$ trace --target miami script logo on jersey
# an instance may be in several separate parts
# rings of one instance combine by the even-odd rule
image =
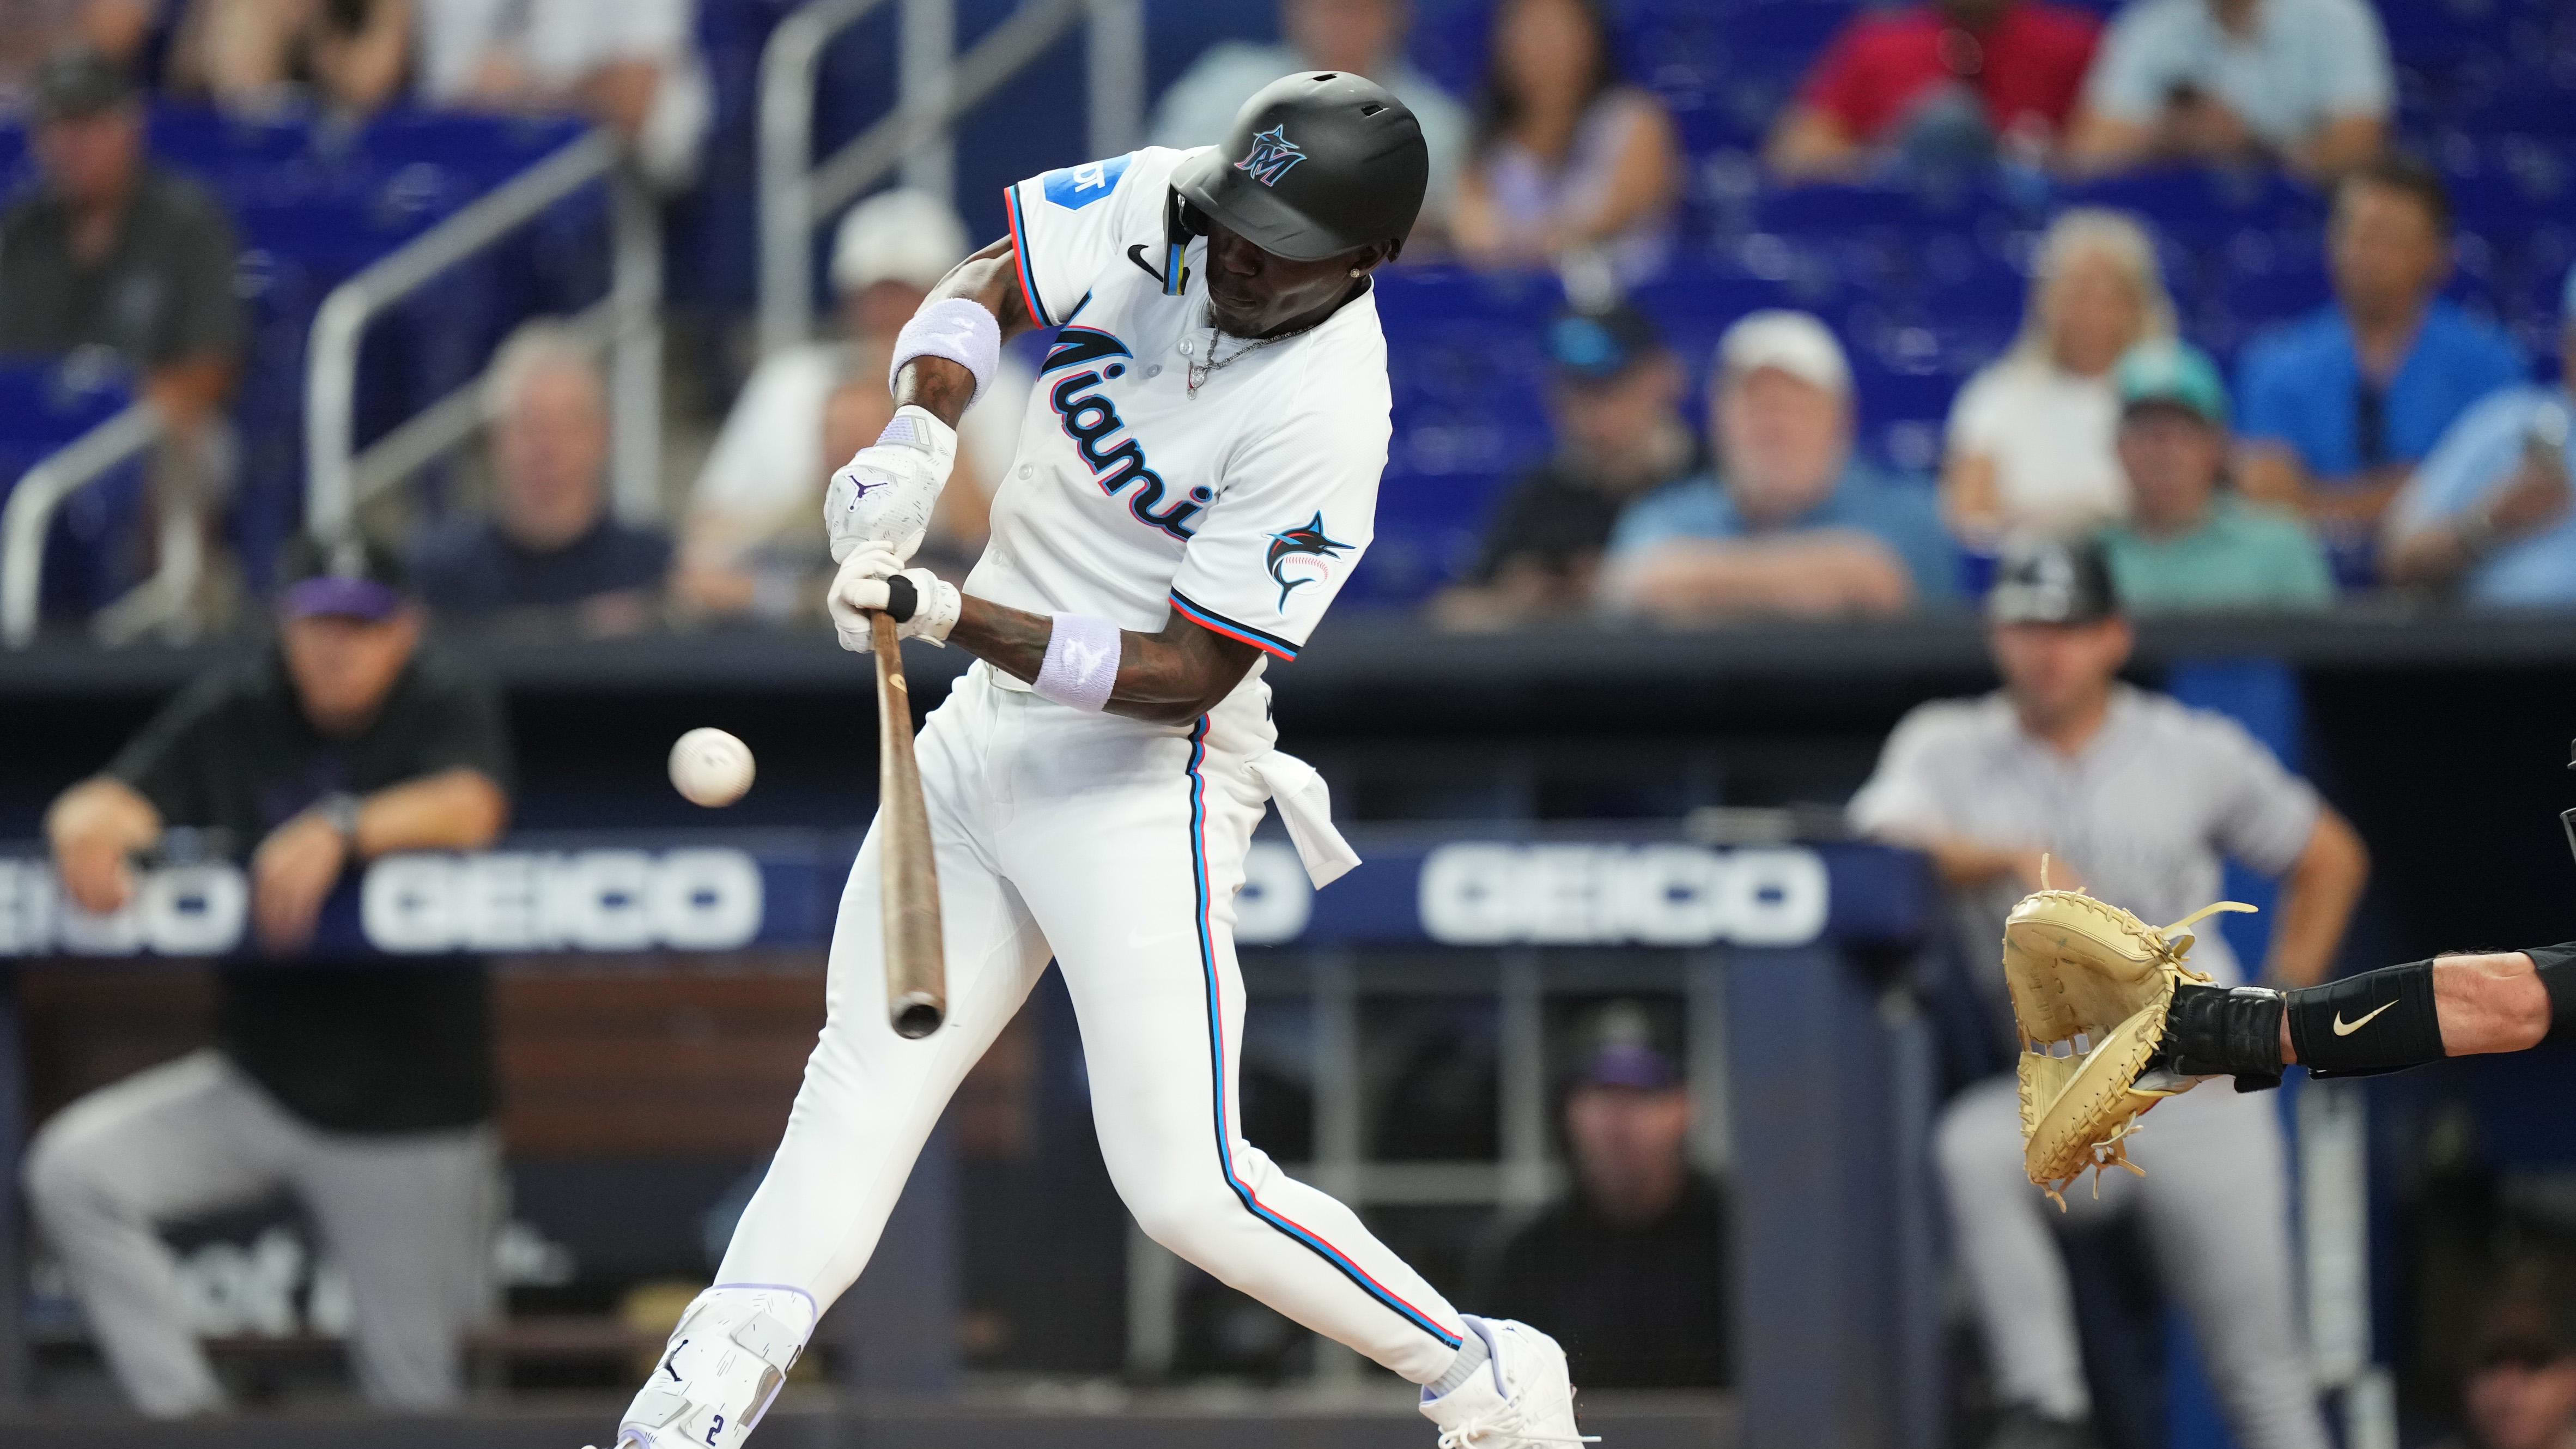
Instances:
[[[1205,486],[1191,487],[1184,496],[1165,501],[1168,484],[1149,465],[1142,444],[1131,434],[1123,434],[1126,424],[1101,384],[1123,376],[1133,353],[1117,336],[1094,328],[1068,326],[1061,328],[1041,370],[1041,377],[1066,372],[1049,389],[1048,400],[1063,429],[1107,495],[1124,497],[1131,514],[1141,522],[1184,541],[1194,536],[1196,516],[1215,498]]]
[[[1284,137],[1284,123],[1254,135],[1250,152],[1234,166],[1265,186],[1275,187],[1281,178],[1306,156],[1298,146]]]
[[[1279,610],[1284,616],[1292,590],[1325,577],[1329,570],[1329,560],[1351,549],[1351,544],[1329,539],[1319,510],[1308,523],[1270,536],[1266,562],[1269,575],[1280,587]]]

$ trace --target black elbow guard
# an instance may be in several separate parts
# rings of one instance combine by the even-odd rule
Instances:
[[[2549,1037],[2556,1038],[2576,1022],[2576,942],[2527,949],[2522,952],[2533,960],[2539,980],[2548,996],[2551,1010]]]

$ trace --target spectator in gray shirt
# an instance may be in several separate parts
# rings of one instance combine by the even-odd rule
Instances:
[[[2365,0],[2130,0],[2101,43],[2070,133],[2065,159],[2078,172],[2114,172],[2164,161],[2229,163],[2267,156],[2310,178],[2332,177],[2376,158],[2383,148],[2395,91],[2388,46],[2380,21]]]
[[[2008,549],[1989,603],[1992,649],[2005,689],[1985,698],[1923,704],[1900,723],[1849,813],[1861,831],[1926,851],[1955,895],[1962,932],[1980,962],[1995,962],[2005,912],[2040,880],[2044,852],[2051,886],[2084,887],[2155,922],[2175,920],[2218,897],[2225,856],[2284,878],[2264,978],[2279,985],[2311,985],[2328,972],[2368,866],[2353,829],[2236,723],[2117,682],[2132,642],[2099,547],[2050,542]],[[2069,1194],[2075,1218],[2140,1211],[2165,1284],[2192,1317],[2221,1406],[2244,1449],[2325,1449],[2327,1441],[2292,1313],[2285,1150],[2272,1100],[2209,1089],[2162,1103],[2130,1151],[2146,1176],[2109,1175],[2098,1195]],[[2092,1443],[2068,1277],[2050,1238],[2058,1214],[2025,1176],[2015,1079],[2002,1075],[1965,1089],[1944,1108],[1936,1127],[1936,1161],[2006,1421],[1995,1444],[2028,1449],[2079,1449]],[[2213,931],[2196,941],[2188,961],[2224,985],[2244,978],[2224,939]],[[1985,974],[2000,1041],[2011,1040],[2000,968]]]
[[[219,205],[198,186],[153,167],[145,155],[141,106],[119,69],[93,51],[60,53],[44,66],[36,85],[34,146],[44,179],[0,216],[0,352],[62,357],[90,347],[106,348],[142,375],[143,389],[173,425],[184,428],[205,421],[231,392],[248,328],[233,283],[236,249],[231,228]]]

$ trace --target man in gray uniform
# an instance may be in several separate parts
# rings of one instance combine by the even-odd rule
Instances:
[[[2153,921],[2176,920],[2218,896],[2225,856],[2284,878],[2265,980],[2307,986],[2327,972],[2368,866],[2353,829],[2236,723],[2117,681],[2133,642],[2098,546],[2048,543],[2008,551],[1989,602],[1991,650],[2006,687],[1984,698],[1926,703],[1901,722],[1849,813],[1860,830],[1926,851],[1954,895],[1979,961],[1995,962],[2005,912],[2038,882],[2044,852],[2051,886],[2084,887]],[[2245,1449],[2325,1449],[2326,1437],[2292,1304],[2285,1149],[2273,1099],[2210,1090],[2166,1102],[2130,1150],[2146,1177],[2111,1176],[2096,1199],[2075,1195],[2074,1215],[2140,1210],[2168,1286],[2193,1317],[2224,1412]],[[1936,1158],[2006,1416],[1997,1447],[2082,1446],[2092,1442],[2068,1277],[2050,1236],[2057,1213],[2025,1176],[2015,1079],[2004,1074],[1965,1090],[1949,1104],[1936,1128]],[[2192,964],[2226,986],[2246,979],[2223,939],[2211,931],[2193,948]],[[2010,1021],[1999,968],[1987,982],[1999,1020]]]

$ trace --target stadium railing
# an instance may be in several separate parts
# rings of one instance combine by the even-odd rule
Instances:
[[[759,154],[760,265],[759,342],[764,354],[805,340],[813,321],[814,235],[817,225],[900,167],[925,186],[946,193],[950,130],[959,119],[995,93],[1077,23],[1087,24],[1088,131],[1092,155],[1113,155],[1136,144],[1145,85],[1144,22],[1142,0],[1032,0],[962,54],[952,56],[953,0],[903,0],[900,47],[902,96],[894,110],[816,164],[812,155],[817,71],[825,45],[883,6],[888,0],[816,0],[777,25],[764,50],[760,67]]]
[[[608,294],[574,319],[577,331],[609,351],[613,504],[620,518],[646,522],[660,515],[659,425],[661,244],[658,209],[641,180],[627,171],[614,137],[593,130],[341,284],[325,299],[313,322],[306,379],[307,531],[319,539],[337,538],[353,528],[358,508],[472,436],[480,425],[479,398],[487,368],[359,452],[354,443],[360,348],[370,322],[443,274],[594,182],[607,182],[611,195],[611,277]]]
[[[40,621],[44,556],[48,532],[58,511],[75,493],[144,455],[162,436],[160,413],[147,401],[138,400],[23,474],[0,510],[0,640],[15,649],[32,642]],[[201,540],[192,514],[170,509],[159,528],[159,568],[128,598],[145,597],[164,602],[184,598],[201,568]]]

